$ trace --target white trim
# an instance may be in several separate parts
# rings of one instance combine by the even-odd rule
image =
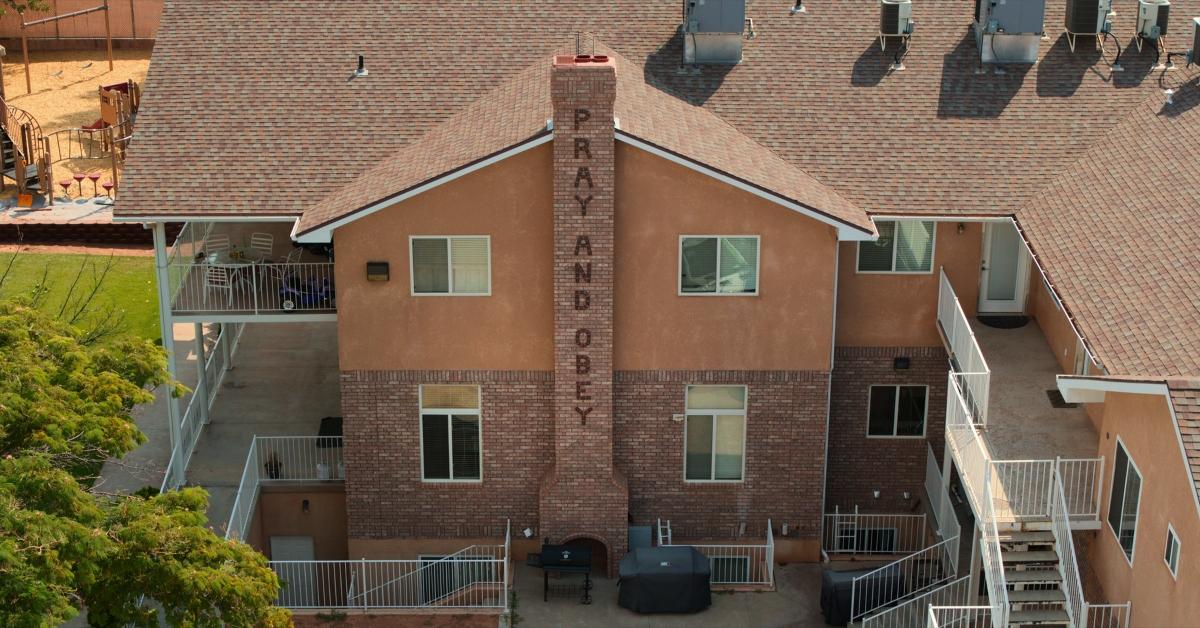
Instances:
[[[936,263],[937,237],[937,221],[915,218],[896,220],[888,220],[876,219],[877,230],[879,222],[890,222],[894,223],[905,222],[928,222],[933,224],[933,233],[931,247],[930,268],[926,271],[895,271],[898,252],[898,232],[894,227],[891,266],[892,270],[882,271],[865,271],[860,269],[860,255],[862,240],[857,243],[855,255],[855,274],[910,275],[928,275],[933,274]]]
[[[957,216],[953,214],[912,214],[906,215],[884,214],[872,214],[871,218],[876,221],[922,220],[943,223],[982,223],[1011,221],[1012,217],[1007,215],[985,216]]]
[[[855,241],[860,240],[874,240],[877,236],[864,229],[836,219],[778,195],[756,187],[699,163],[662,149],[634,137],[620,130],[615,130],[614,135],[617,140],[711,177],[734,187],[775,203],[836,228],[839,240]]]
[[[1200,517],[1200,495],[1194,487],[1194,478],[1191,471],[1189,458],[1184,445],[1177,415],[1168,390],[1166,394],[1166,403],[1170,417],[1171,422],[1176,438],[1180,453],[1184,471],[1187,475],[1187,479],[1189,487],[1193,487],[1191,492],[1198,517]]]
[[[262,314],[220,314],[216,313],[202,314],[174,315],[173,320],[177,322],[222,323],[290,323],[313,322],[331,322],[337,320],[337,313],[314,313],[296,312],[294,313]]]
[[[748,386],[739,384],[685,384],[684,407],[683,460],[683,479],[686,484],[736,484],[745,482],[745,471],[747,454],[746,447],[748,432]],[[740,416],[743,422],[742,431],[743,436],[741,458],[741,469],[739,479],[715,479],[717,449],[716,445],[717,429],[717,420],[719,416]],[[689,416],[711,416],[713,420],[710,450],[711,461],[710,474],[710,479],[688,479],[687,474],[687,429]],[[740,410],[726,409],[689,409],[687,401],[691,387],[711,388],[716,387],[738,387],[743,389],[743,406]]]
[[[492,296],[492,248],[490,235],[409,235],[409,262],[410,296],[417,297],[483,297]],[[452,240],[457,239],[478,239],[485,238],[487,245],[487,288],[485,292],[455,292],[454,288]],[[447,256],[447,269],[448,291],[443,293],[439,292],[416,292],[415,287],[415,265],[413,257],[413,244],[414,240],[446,240]]]
[[[199,223],[231,223],[298,222],[299,217],[295,215],[287,215],[267,214],[263,215],[249,214],[228,214],[224,215],[212,214],[198,214],[182,213],[177,215],[113,216],[112,221],[116,223],[151,223],[155,222],[172,223],[194,222]]]
[[[1068,402],[1082,402],[1087,403],[1096,402],[1086,393],[1093,392],[1105,393],[1109,392],[1169,396],[1169,389],[1165,383],[1148,381],[1124,381],[1091,376],[1081,376],[1058,374],[1056,378],[1057,387]],[[1082,401],[1073,401],[1073,399],[1085,399]],[[1103,401],[1102,396],[1099,401]]]
[[[1163,558],[1166,565],[1173,578],[1177,580],[1178,568],[1181,552],[1181,543],[1178,535],[1169,521],[1167,527],[1167,542],[1164,546],[1164,554]],[[1167,550],[1173,538],[1175,552],[1174,550],[1175,565],[1172,566],[1167,557]]]
[[[684,296],[689,297],[696,296],[709,297],[713,296],[734,297],[757,297],[760,293],[761,278],[760,274],[762,249],[761,236],[757,235],[697,235],[685,234],[678,237],[677,248],[678,252],[676,281],[677,285],[677,296]],[[755,239],[756,246],[755,288],[753,292],[720,292],[722,278],[720,273],[721,249],[721,240],[734,238]],[[711,292],[683,292],[682,285],[683,241],[688,238],[695,239],[717,239],[716,277],[715,290]]]
[[[891,440],[902,439],[925,439],[926,435],[928,422],[929,386],[921,384],[872,384],[868,386],[866,433],[867,439],[886,439]],[[899,391],[900,387],[923,388],[925,400],[920,435],[898,435],[898,428],[899,402],[900,398]],[[897,389],[893,404],[893,418],[892,433],[888,435],[874,435],[870,433],[870,420],[871,392],[876,387]]]
[[[1014,220],[1010,219],[1008,223],[1018,237],[1014,292],[1013,299],[987,299],[988,286],[984,279],[984,273],[987,273],[988,284],[991,280],[992,236],[995,228],[1004,222],[996,222],[985,224],[982,230],[981,255],[981,262],[979,278],[979,295],[977,301],[977,314],[1025,314],[1028,309],[1029,283],[1029,265],[1032,259],[1032,253],[1021,230],[1017,226]],[[1006,307],[1010,302],[1013,307]]]
[[[420,454],[420,473],[422,483],[433,484],[482,484],[484,476],[483,451],[484,447],[482,411],[482,388],[478,385],[451,383],[418,384],[418,417],[417,432]],[[479,478],[468,478],[458,479],[454,477],[453,415],[475,415],[478,419],[479,457]],[[423,423],[426,414],[434,415],[439,414],[446,415],[448,432],[447,436],[449,473],[450,478],[426,478],[424,467],[424,446]],[[427,386],[467,386],[476,388],[477,407],[473,409],[467,408],[425,408],[423,404],[423,388]]]
[[[1138,468],[1125,444],[1118,433],[1114,449],[1112,471],[1108,501],[1109,505],[1109,511],[1106,522],[1122,554],[1126,556],[1128,563],[1132,568],[1136,550],[1137,531],[1141,522],[1140,517],[1141,499],[1145,482],[1145,477]],[[1134,523],[1130,552],[1126,554],[1120,540],[1119,533],[1113,527],[1111,521],[1111,506],[1113,493],[1116,487],[1116,446],[1125,452],[1128,465],[1126,475],[1130,467],[1136,472],[1139,478],[1137,507],[1134,513]],[[1125,510],[1126,497],[1123,484],[1122,491],[1121,509],[1119,515],[1123,525]]]
[[[294,229],[292,235],[293,240],[302,243],[327,243],[332,241],[332,235],[335,230],[349,223],[401,202],[442,185],[504,160],[510,157],[551,141],[554,137],[552,133],[543,132],[533,138],[494,155],[451,172],[440,175],[425,183],[396,196],[385,199],[354,211],[327,224],[315,227],[304,233],[299,233]]]

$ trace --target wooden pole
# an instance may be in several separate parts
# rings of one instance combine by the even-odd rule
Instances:
[[[32,93],[30,64],[27,36],[27,33],[23,25],[21,33],[22,47],[24,61],[24,65],[27,88],[27,95]]]
[[[107,47],[108,63],[110,72],[114,71],[113,51],[112,40],[111,23],[109,5],[109,0],[104,0],[104,14],[106,33]]]
[[[134,0],[129,0],[130,15],[131,25],[131,40],[137,40],[136,27],[136,13],[135,4]]]

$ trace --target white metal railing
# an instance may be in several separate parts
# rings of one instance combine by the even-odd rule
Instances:
[[[959,376],[971,414],[973,422],[986,426],[988,411],[988,398],[990,390],[990,370],[965,314],[942,267],[939,271],[939,294],[937,322],[950,347],[953,370]]]
[[[511,552],[511,521],[506,521],[505,535],[503,556],[504,560],[503,568],[504,572],[504,576],[503,581],[504,585],[502,594],[505,614],[507,615],[510,610],[510,600],[513,583],[512,575]],[[509,620],[505,625],[511,624]]]
[[[1084,604],[1084,620],[1078,625],[1082,628],[1131,628],[1130,617],[1131,605],[1128,601],[1122,604]]]
[[[344,480],[343,438],[339,436],[302,436],[266,437],[254,436],[249,449],[235,500],[226,529],[226,538],[244,540],[255,507],[262,482],[310,482]]]
[[[927,628],[991,628],[996,624],[993,620],[991,612],[993,607],[985,606],[950,606],[946,607],[930,606],[927,618]]]
[[[1050,505],[1051,530],[1054,536],[1056,552],[1059,558],[1058,569],[1062,577],[1061,589],[1065,598],[1064,605],[1072,625],[1079,625],[1084,617],[1082,584],[1078,570],[1070,524],[1070,515],[1061,480],[1056,469],[1052,476],[1052,497]]]
[[[950,375],[948,379],[947,391],[946,442],[959,469],[961,478],[974,511],[981,514],[983,505],[984,482],[987,472],[990,456],[981,436],[971,420],[971,416],[960,389],[954,377]]]
[[[927,442],[926,491],[929,499],[930,511],[934,513],[937,524],[937,533],[941,540],[955,539],[948,549],[950,554],[956,561],[959,556],[959,549],[961,537],[961,527],[954,506],[949,497],[946,484],[943,480],[940,468],[931,446]]]
[[[957,567],[957,555],[951,556],[952,547],[957,547],[957,538],[945,540],[853,579],[851,589],[851,623],[856,622],[872,612],[894,605],[953,578]]]
[[[181,262],[172,267],[172,276],[178,276],[178,286],[172,300],[172,310],[177,313],[221,312],[254,314],[292,312],[333,312],[336,308],[334,285],[334,265],[330,262],[260,263],[247,261],[226,263]]]
[[[269,565],[282,581],[277,605],[293,609],[335,609],[339,608],[380,609],[423,608],[456,609],[507,608],[508,586],[506,545],[484,545],[468,547],[447,557],[407,560],[287,561],[270,561]]]
[[[828,554],[906,554],[924,549],[927,545],[926,518],[925,514],[881,514],[859,513],[857,507],[853,512],[845,513],[836,512],[825,514],[822,529],[822,550]]]
[[[943,584],[935,588],[878,613],[866,617],[862,620],[861,628],[915,628],[925,621],[928,606],[966,606],[972,599],[970,581],[970,576],[964,576]]]
[[[1056,468],[1066,502],[1066,511],[1072,520],[1099,520],[1102,483],[1104,475],[1104,457],[1088,459],[1057,459]]]
[[[184,271],[184,265],[193,262],[204,249],[204,243],[214,228],[214,223],[207,222],[203,223],[188,222],[184,224],[172,245],[167,252],[169,295],[173,301],[182,286],[185,276]]]
[[[665,522],[659,518],[657,527],[658,545],[663,546],[677,545],[694,547],[709,559],[710,567],[710,583],[716,585],[743,585],[774,586],[774,569],[775,547],[771,520],[767,521],[765,542],[761,544],[709,544],[673,543],[669,520]]]
[[[208,399],[203,399],[194,392],[190,396],[180,422],[181,441],[177,449],[173,449],[160,490],[165,491],[175,487],[173,478],[176,468],[187,469],[204,425],[204,417],[212,408],[226,373],[239,344],[245,325],[239,324],[222,324],[216,342],[206,351],[204,373],[208,395]],[[201,403],[207,403],[206,411],[202,412]]]

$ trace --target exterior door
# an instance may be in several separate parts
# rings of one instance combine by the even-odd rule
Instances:
[[[1024,312],[1025,298],[1028,282],[1028,253],[1014,225],[1009,221],[985,224],[978,310],[980,314],[993,313],[1019,314]]]
[[[310,562],[286,562],[276,563],[275,567],[283,583],[281,588],[279,602],[280,606],[299,607],[312,607],[318,605],[318,580],[314,565]],[[301,536],[272,536],[270,539],[271,561],[314,561],[315,557],[313,538]]]

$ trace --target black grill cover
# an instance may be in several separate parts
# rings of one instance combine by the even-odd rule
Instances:
[[[711,605],[709,560],[701,553],[691,546],[669,546],[663,547],[639,548],[622,558],[619,568],[619,605],[639,613],[688,613],[702,611]]]
[[[881,599],[863,599],[855,600],[856,605],[863,610],[875,608],[890,601],[884,597],[894,596],[895,592],[904,590],[902,574],[898,568],[878,570],[836,571],[826,569],[822,575],[821,608],[827,625],[838,626],[846,626],[851,618],[851,591],[854,578],[875,572],[870,579],[872,583],[862,589],[873,593]]]

